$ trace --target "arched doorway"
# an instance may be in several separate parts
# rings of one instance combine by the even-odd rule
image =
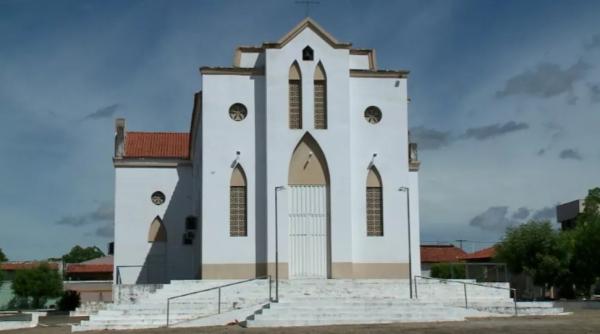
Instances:
[[[291,158],[288,177],[289,191],[288,195],[289,201],[289,277],[294,278],[327,278],[329,270],[329,173],[325,157],[317,142],[310,134],[306,133],[295,148]]]

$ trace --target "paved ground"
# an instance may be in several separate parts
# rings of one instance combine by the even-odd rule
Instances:
[[[478,334],[482,333],[491,334],[503,334],[507,333],[516,334],[585,334],[600,333],[600,310],[581,310],[571,315],[550,317],[529,317],[481,319],[458,322],[411,324],[377,325],[343,326],[263,329],[246,329],[235,326],[186,329],[158,329],[114,332],[120,334],[131,334],[135,333],[144,334],[170,333],[175,334],[209,333],[228,334],[252,334],[257,333],[280,334],[286,333],[296,334],[321,333],[326,334],[365,333],[391,333],[414,334],[421,333],[444,334]],[[72,320],[64,316],[41,317],[42,326],[34,329],[7,331],[3,331],[2,334],[63,334],[70,333],[70,328],[66,324]],[[107,334],[103,332],[86,332],[90,334]]]

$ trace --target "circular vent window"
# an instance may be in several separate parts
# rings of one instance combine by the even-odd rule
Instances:
[[[247,114],[247,109],[243,104],[239,103],[234,103],[229,109],[229,115],[232,120],[237,121],[241,121],[246,118]]]
[[[365,110],[364,115],[365,118],[368,123],[373,124],[379,123],[382,117],[382,113],[380,109],[374,106],[370,106]]]
[[[156,205],[160,205],[164,203],[165,201],[165,196],[162,192],[158,191],[157,191],[152,194],[151,199],[152,203],[153,203]]]

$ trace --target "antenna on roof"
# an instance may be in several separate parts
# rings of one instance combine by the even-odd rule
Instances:
[[[298,0],[294,2],[297,4],[301,4],[305,5],[305,17],[309,17],[310,5],[316,5],[320,4],[320,1],[308,0]]]

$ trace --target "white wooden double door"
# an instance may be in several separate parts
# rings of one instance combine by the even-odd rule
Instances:
[[[288,208],[289,212],[289,272],[290,278],[327,278],[328,246],[328,220],[327,189],[326,185],[294,185],[290,187]]]

